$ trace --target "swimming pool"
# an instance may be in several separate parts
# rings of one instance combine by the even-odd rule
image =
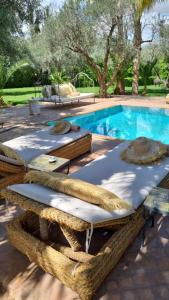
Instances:
[[[128,140],[132,140],[138,137],[143,136],[154,139],[155,140],[159,140],[164,143],[169,144],[169,109],[151,108],[140,107],[124,106],[120,105],[117,106],[78,116],[71,117],[65,119],[72,123],[81,126],[81,127],[89,130],[93,133],[112,137],[120,139]],[[49,125],[53,125],[55,123],[51,122]]]

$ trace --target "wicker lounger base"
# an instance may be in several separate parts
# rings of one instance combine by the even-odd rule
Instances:
[[[108,274],[116,265],[128,247],[133,241],[144,224],[142,209],[139,209],[135,217],[120,229],[114,233],[104,245],[98,253],[86,262],[77,263],[77,261],[71,259],[61,253],[32,235],[25,230],[23,225],[25,222],[31,227],[35,220],[32,213],[28,212],[10,222],[7,227],[9,238],[12,244],[21,252],[29,257],[29,259],[35,262],[47,272],[58,278],[63,283],[78,293],[83,300],[88,300],[92,298],[92,296]]]
[[[87,135],[73,142],[58,149],[52,151],[48,153],[48,154],[52,155],[69,159],[73,159],[76,158],[81,155],[92,150],[92,135],[90,134]]]
[[[8,189],[4,189],[0,192],[4,198],[10,202],[15,204],[27,211],[31,211],[37,215],[41,218],[46,220],[50,222],[56,222],[73,230],[81,232],[91,227],[90,223],[87,222],[69,214],[47,205],[40,203],[17,193]],[[107,227],[111,226],[118,227],[122,225],[127,224],[134,215],[130,216],[128,216],[123,218],[112,220],[108,220],[108,221],[96,224],[94,227]]]
[[[19,173],[15,174],[9,174],[7,177],[6,175],[1,178],[0,179],[0,199],[4,197],[1,196],[1,189],[3,189],[9,185],[20,183],[22,183],[24,181],[25,171],[24,173],[22,169]]]

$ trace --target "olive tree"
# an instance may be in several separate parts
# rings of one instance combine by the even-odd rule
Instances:
[[[18,50],[20,50],[21,42],[21,37],[23,37],[23,26],[29,23],[33,24],[37,22],[37,18],[36,16],[40,9],[40,0],[1,0],[0,7],[0,22],[1,26],[0,43],[0,55],[4,55],[6,57],[10,57],[12,60],[18,54]]]
[[[122,50],[118,55],[114,55],[115,60],[112,63],[112,53],[117,49],[114,45],[118,35],[118,27],[119,21],[122,15],[125,15],[128,10],[127,1],[122,1],[108,0],[104,1],[97,0],[93,1],[77,0],[67,0],[64,4],[60,11],[55,13],[49,20],[45,30],[48,32],[47,37],[50,47],[63,49],[79,55],[84,62],[91,68],[96,75],[100,88],[100,94],[102,97],[106,97],[108,88],[113,84],[119,71],[122,67],[124,60],[124,56]],[[111,76],[108,76],[108,70],[110,62],[114,67]],[[101,60],[102,64],[99,64]]]
[[[141,58],[140,71],[140,75],[141,75],[144,87],[143,91],[143,95],[146,95],[147,93],[147,89],[148,81],[152,75],[153,70],[158,60],[159,54],[158,46],[157,46],[156,43],[153,44],[143,48],[142,51]]]

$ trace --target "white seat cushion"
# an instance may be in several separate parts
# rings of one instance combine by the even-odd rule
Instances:
[[[109,212],[97,206],[83,201],[77,198],[65,195],[66,194],[59,193],[49,188],[36,184],[17,184],[8,187],[8,189],[18,193],[31,199],[47,205],[58,209],[92,224],[96,224],[102,222],[110,220],[118,219],[129,215],[135,212],[133,210],[119,209],[112,212]]]
[[[100,157],[71,175],[71,177],[76,178],[95,184],[104,188],[110,191],[115,194],[120,198],[130,203],[133,208],[137,209],[144,200],[149,193],[153,187],[157,186],[160,182],[167,174],[169,171],[169,156],[155,164],[147,165],[140,165],[130,164],[120,159],[120,153],[128,146],[129,142],[124,142],[110,151]]]

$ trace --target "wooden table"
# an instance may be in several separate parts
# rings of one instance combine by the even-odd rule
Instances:
[[[59,157],[52,156],[50,155],[43,154],[35,158],[28,164],[28,168],[30,169],[42,171],[51,172],[59,171],[66,167],[67,167],[67,174],[69,173],[70,165],[70,160],[68,159],[63,158]],[[57,160],[54,162],[49,162],[49,158],[50,159],[54,157]]]

